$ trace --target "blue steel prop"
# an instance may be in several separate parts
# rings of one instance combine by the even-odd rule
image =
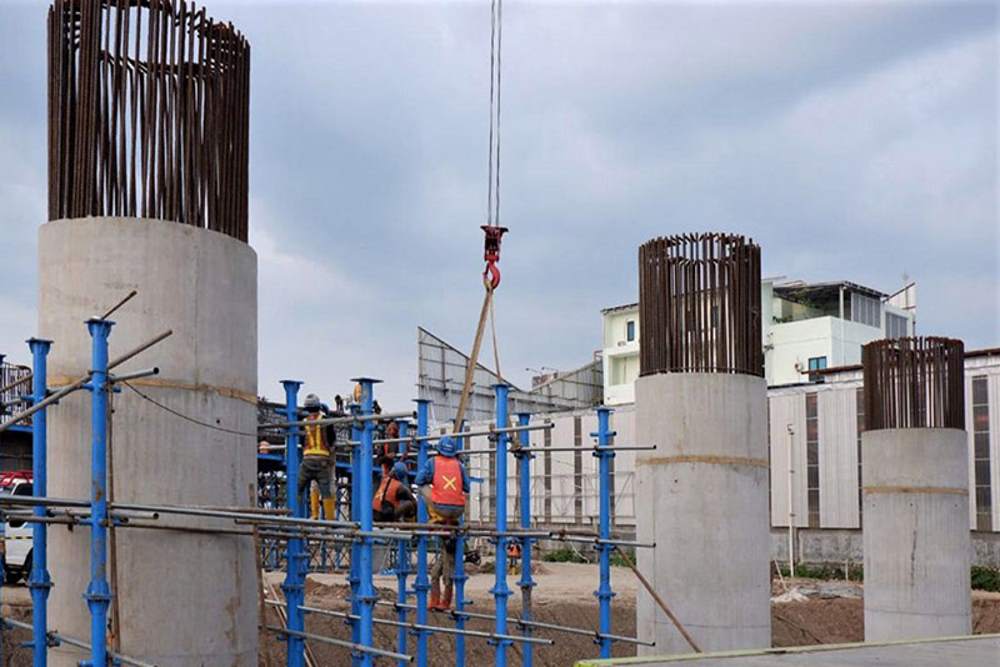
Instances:
[[[111,592],[106,576],[107,564],[107,464],[108,338],[114,322],[94,318],[86,322],[92,341],[91,379],[85,386],[91,393],[91,451],[90,546],[90,581],[84,597],[91,615],[91,659],[80,663],[91,667],[103,667],[107,666],[108,652],[106,638],[107,618]],[[46,642],[46,636],[35,639],[36,645]]]
[[[424,534],[417,538],[417,571],[414,587],[416,598],[416,617],[418,626],[426,626],[428,621],[427,600],[430,585],[428,573],[427,552],[428,537]],[[429,421],[429,399],[416,399],[417,407],[417,438],[424,438],[428,435]],[[417,667],[428,667],[428,641],[429,633],[425,630],[417,630]],[[418,439],[418,470],[422,470],[428,461],[428,440]],[[429,518],[425,500],[418,493],[418,523],[426,524]]]
[[[533,455],[528,451],[514,451],[519,468],[520,528],[527,530],[531,528],[531,476],[530,465]],[[532,539],[525,535],[521,540],[521,576],[518,584],[522,592],[521,621],[532,621],[531,602],[531,593],[536,584],[532,577]],[[522,667],[533,667],[533,644],[525,643],[522,648]],[[523,430],[518,433],[520,446],[526,450],[530,447],[530,431]],[[518,413],[518,422],[519,426],[528,426],[530,421],[530,413]],[[524,636],[529,637],[532,633],[530,627],[522,625]]]
[[[455,563],[452,576],[454,591],[455,610],[462,611],[465,605],[465,584],[469,577],[465,572],[464,564],[465,538],[464,534],[460,532],[454,535],[455,553]],[[460,633],[455,636],[456,662],[456,667],[464,667],[466,662],[466,654],[465,635]],[[466,618],[458,615],[455,619],[455,625],[458,630],[465,630]],[[459,437],[457,441],[459,451],[466,450],[467,437]],[[465,523],[464,516],[460,520],[460,525]],[[460,430],[464,430],[464,423],[463,423]]]
[[[300,537],[289,537],[286,549],[286,577],[282,585],[286,601],[286,612],[288,629],[292,632],[285,634],[287,645],[287,667],[303,667],[305,643],[300,633],[305,630],[303,613],[300,608],[304,602],[305,559],[309,557]],[[299,429],[291,425],[286,432],[286,505],[292,517],[303,518],[302,499],[297,492],[300,462],[299,457]],[[286,397],[285,413],[288,421],[293,423],[297,419],[298,393],[302,383],[294,380],[284,380],[282,383]]]
[[[594,594],[599,600],[599,627],[600,637],[597,641],[600,647],[600,658],[605,659],[611,658],[612,639],[608,636],[611,631],[611,601],[615,594],[612,589],[610,579],[610,555],[615,546],[609,542],[611,537],[610,520],[611,514],[610,501],[612,492],[611,485],[611,462],[616,453],[609,443],[615,433],[611,431],[609,425],[610,409],[604,406],[597,408],[598,431],[590,435],[597,438],[598,443],[593,455],[598,459],[599,471],[599,533],[601,541],[595,547],[599,553],[599,588]]]
[[[360,579],[357,596],[359,600],[360,622],[359,644],[366,646],[373,646],[373,628],[374,606],[377,596],[373,581],[373,538],[369,535],[364,535],[361,539],[359,568],[358,573]],[[362,531],[373,531],[373,445],[375,421],[367,420],[362,423],[360,454],[360,479],[355,486],[359,491],[360,525]],[[373,385],[379,381],[369,378],[355,378],[351,380],[361,384],[361,411],[364,416],[373,415]],[[372,654],[365,652],[360,657],[361,667],[371,667],[373,660]]]
[[[507,584],[507,538],[504,533],[507,529],[507,453],[508,433],[501,430],[497,432],[495,492],[496,505],[495,518],[497,531],[495,561],[495,583],[490,592],[494,595],[496,613],[495,635],[507,635],[507,604],[511,591]],[[498,429],[508,427],[508,400],[509,386],[505,384],[498,384],[494,386],[495,392],[495,418]],[[498,639],[495,642],[495,667],[506,667],[507,661],[506,649],[510,644],[510,640]]]
[[[400,540],[397,545],[397,561],[396,566],[397,588],[397,603],[406,604],[408,598],[407,587],[407,579],[410,569],[408,542]],[[407,654],[408,642],[407,627],[402,625],[398,627],[397,638],[397,652],[403,654]],[[397,420],[400,437],[406,438],[408,434],[409,424],[408,420]],[[404,625],[407,621],[407,612],[406,608],[398,607],[397,612],[397,621]],[[406,451],[406,443],[399,443],[397,447],[398,460],[402,461]],[[409,479],[399,480],[409,489]],[[401,660],[397,663],[401,666],[409,663],[409,660]]]
[[[360,516],[360,504],[361,500],[360,491],[358,486],[360,478],[360,458],[361,422],[353,422],[351,428],[351,463],[350,520],[358,523]],[[351,612],[353,617],[359,617],[360,607],[358,593],[360,582],[359,574],[360,562],[360,544],[356,541],[352,541],[350,549],[350,565],[348,575],[349,584],[351,592]],[[360,623],[349,620],[352,632],[352,642],[356,644],[360,643]],[[361,406],[353,403],[350,407],[351,416],[356,417],[361,415]],[[352,652],[352,665],[356,667],[360,664],[360,655]]]
[[[47,601],[52,584],[47,565],[47,524],[41,521],[32,524],[32,566],[28,584],[32,597],[33,655],[33,667],[44,667],[47,663],[48,634],[47,619]],[[47,408],[43,408],[33,416],[32,452],[33,496],[47,497]],[[47,358],[52,341],[34,338],[27,341],[32,354],[33,366],[33,403],[38,404],[47,396]],[[46,510],[45,506],[37,505],[32,510],[36,517],[45,518]]]

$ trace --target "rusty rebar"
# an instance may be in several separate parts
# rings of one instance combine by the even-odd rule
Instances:
[[[213,230],[247,241],[250,44],[231,24],[215,22],[193,3],[182,0],[55,0],[49,9],[48,32],[49,219],[113,216],[164,219]]]
[[[639,257],[640,374],[644,376],[664,372],[690,372],[735,373],[763,376],[763,352],[761,344],[760,246],[740,235],[713,233],[698,233],[655,238],[640,246]]]
[[[862,347],[864,386],[865,430],[899,428],[965,428],[964,401],[964,346],[961,340],[939,337],[906,337],[874,341]]]

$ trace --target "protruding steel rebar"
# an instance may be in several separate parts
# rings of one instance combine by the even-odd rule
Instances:
[[[656,238],[640,246],[639,255],[640,364],[641,375],[669,372],[732,373],[763,376],[763,351],[761,343],[760,247],[743,236],[731,234],[701,233]]]
[[[964,346],[961,340],[939,337],[909,337],[874,341],[862,347],[862,355],[864,382],[865,430],[900,428],[965,428],[964,363]]]
[[[170,220],[216,231],[247,241],[250,45],[231,24],[215,22],[193,3],[182,0],[55,0],[49,10],[48,35],[49,219],[118,216]]]

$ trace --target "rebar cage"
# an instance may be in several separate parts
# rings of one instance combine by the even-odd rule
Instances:
[[[231,24],[219,23],[206,16],[205,10],[183,0],[55,0],[48,13],[49,220],[94,216],[120,216],[164,219],[213,230],[247,241],[250,44]]]
[[[961,340],[939,337],[907,337],[874,341],[863,346],[862,353],[866,430],[901,428],[965,428],[964,401],[964,345]]]
[[[763,377],[763,351],[761,345],[761,305],[760,246],[740,235],[717,233],[698,233],[655,238],[641,245],[639,251],[640,376],[666,372],[737,373]]]

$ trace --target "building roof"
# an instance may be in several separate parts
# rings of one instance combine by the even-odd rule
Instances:
[[[633,310],[637,309],[639,305],[637,301],[630,303],[614,306],[602,309],[601,312],[603,314],[609,314],[615,312]]]
[[[884,299],[888,297],[886,293],[849,281],[832,281],[809,283],[799,281],[774,285],[774,291],[778,296],[790,300],[807,299],[811,301],[822,301],[837,298],[841,289],[859,293],[875,298]]]

